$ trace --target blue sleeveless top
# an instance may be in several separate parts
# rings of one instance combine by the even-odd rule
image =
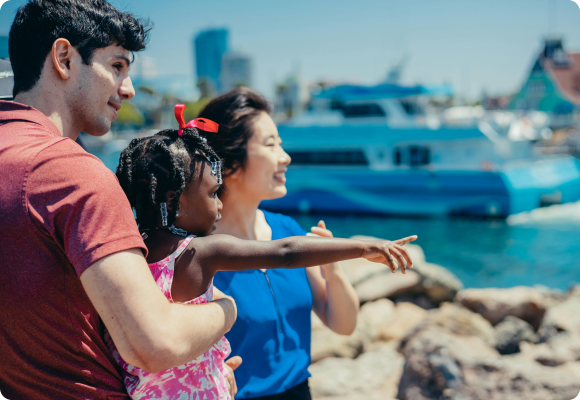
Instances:
[[[256,270],[234,272],[230,271],[220,271],[215,276],[213,285],[235,299],[237,306],[237,319],[231,331],[226,334],[232,349],[231,356],[240,355],[244,361],[235,372],[238,391],[235,399],[245,399],[270,395],[280,393],[298,385],[310,377],[308,369],[310,362],[312,293],[304,269],[275,269],[266,271]],[[272,240],[293,236],[302,236],[307,234],[294,219],[283,215],[263,211],[267,222],[272,230]]]

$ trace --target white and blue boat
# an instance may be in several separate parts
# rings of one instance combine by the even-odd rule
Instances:
[[[278,127],[284,147],[293,159],[286,176],[288,193],[284,198],[263,202],[262,207],[275,211],[377,213],[391,215],[504,217],[546,205],[580,200],[580,163],[573,156],[536,156],[530,140],[514,140],[491,119],[480,118],[472,126],[454,126],[444,123],[439,116],[424,111],[427,96],[449,93],[449,87],[406,86],[383,84],[376,86],[339,86],[324,90],[312,97],[310,109]]]

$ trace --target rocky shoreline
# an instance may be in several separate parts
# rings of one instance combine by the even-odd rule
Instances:
[[[315,400],[425,400],[429,399],[452,400],[501,400],[505,399],[572,400],[580,391],[580,287],[573,287],[567,292],[540,287],[516,287],[508,289],[464,289],[461,283],[451,272],[440,266],[427,262],[420,246],[408,245],[414,261],[414,269],[406,274],[391,274],[387,267],[359,259],[342,263],[342,267],[357,291],[362,304],[355,332],[349,336],[340,336],[327,329],[313,313],[312,320],[312,360],[310,385]]]

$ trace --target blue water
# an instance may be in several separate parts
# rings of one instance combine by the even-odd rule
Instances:
[[[454,219],[416,219],[361,215],[293,215],[307,231],[322,218],[336,237],[349,237],[353,235],[365,235],[391,239],[396,239],[415,234],[420,236],[415,243],[422,247],[428,261],[446,267],[458,276],[466,287],[510,287],[520,285],[532,286],[538,284],[565,290],[573,283],[580,282],[580,225],[572,223],[536,224],[532,223],[518,226],[510,226],[503,220]],[[104,155],[98,155],[108,167],[114,170],[118,161],[119,153]]]
[[[447,267],[460,278],[466,287],[510,287],[520,285],[532,286],[538,284],[565,290],[574,282],[580,282],[580,248],[578,244],[580,226],[560,224],[550,225],[543,224],[520,226],[510,226],[503,220],[443,219],[416,219],[353,215],[351,216],[295,216],[302,226],[308,229],[322,218],[337,237],[347,237],[358,234],[394,239],[416,234],[420,237],[415,243],[423,248],[427,261]]]

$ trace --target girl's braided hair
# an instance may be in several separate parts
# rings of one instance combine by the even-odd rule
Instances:
[[[160,208],[159,203],[166,201],[166,193],[172,190],[176,192],[168,210],[168,226],[174,223],[181,193],[188,187],[195,175],[196,165],[211,159],[219,160],[218,156],[199,134],[197,128],[185,128],[181,137],[176,129],[169,129],[158,132],[153,136],[134,139],[121,154],[116,174],[120,184],[136,213],[136,217],[140,230],[155,229]]]

